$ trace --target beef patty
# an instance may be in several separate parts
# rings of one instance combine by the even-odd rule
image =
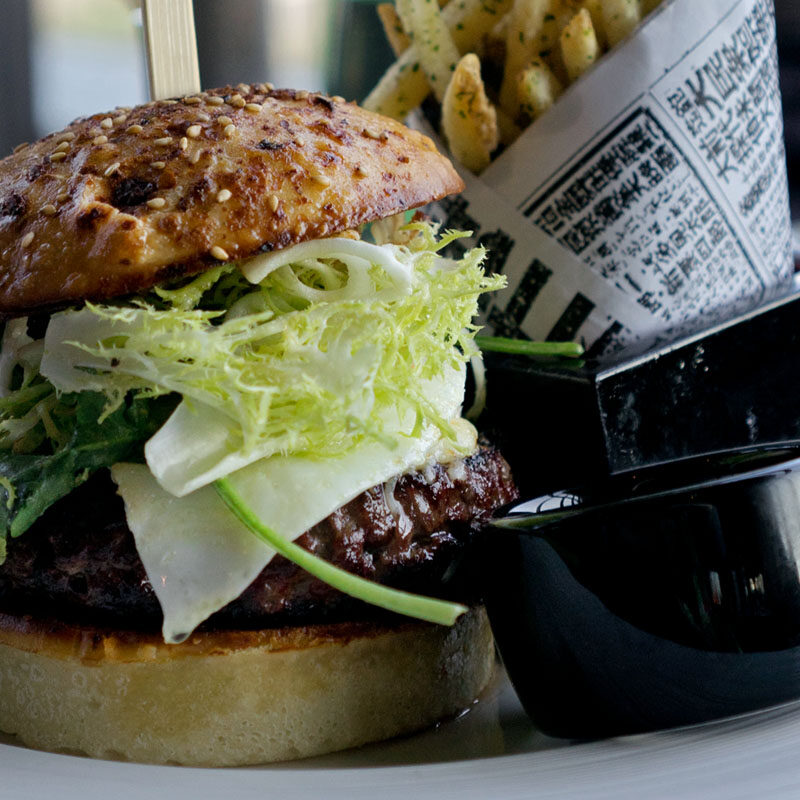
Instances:
[[[495,449],[483,445],[474,455],[446,466],[436,465],[367,490],[303,534],[296,542],[320,557],[361,576],[410,591],[447,596],[460,593],[454,567],[470,539],[498,507],[517,499],[508,464]],[[136,550],[133,536],[126,524],[123,504],[107,471],[103,470],[47,511],[21,538],[9,541],[7,559],[0,569],[0,610],[53,617],[64,621],[146,631],[158,631],[163,623],[160,607]],[[273,627],[294,623],[305,624],[371,616],[376,612],[336,591],[282,557],[276,555],[241,596],[204,622],[204,629]]]

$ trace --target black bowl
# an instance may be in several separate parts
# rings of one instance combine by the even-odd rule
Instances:
[[[800,450],[778,447],[722,454],[649,468],[614,478],[581,491],[550,495],[494,523],[480,538],[478,555],[490,618],[504,664],[522,703],[537,726],[550,735],[571,738],[593,738],[634,733],[706,721],[800,698]]]

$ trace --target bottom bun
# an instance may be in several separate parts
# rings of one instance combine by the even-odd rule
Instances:
[[[199,766],[234,766],[300,758],[335,751],[419,730],[466,708],[489,682],[494,659],[492,636],[484,610],[478,607],[462,617],[452,629],[418,622],[387,626],[359,623],[274,630],[197,633],[181,645],[167,645],[156,637],[56,625],[0,614],[0,730],[14,734],[31,747],[111,759]]]

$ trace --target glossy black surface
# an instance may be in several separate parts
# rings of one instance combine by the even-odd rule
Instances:
[[[641,354],[629,352],[583,364],[560,360],[547,361],[487,354],[488,406],[480,422],[483,430],[489,430],[511,464],[523,495],[528,496],[657,463],[724,449],[800,439],[800,324],[800,296],[794,295],[701,333]]]
[[[754,470],[752,460],[716,461],[703,482],[704,464],[679,465],[626,477],[635,500],[603,499],[597,491],[590,502],[582,501],[561,520],[547,524],[537,515],[516,523],[521,531],[498,525],[485,532],[479,556],[491,621],[508,673],[530,717],[548,734],[570,738],[590,738],[626,734],[693,723],[753,710],[800,697],[800,461]],[[676,483],[684,465],[692,487],[682,490]]]

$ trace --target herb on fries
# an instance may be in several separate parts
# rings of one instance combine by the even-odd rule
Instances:
[[[419,106],[431,91],[442,106],[442,128],[454,157],[476,174],[487,166],[499,142],[508,146],[527,125],[547,111],[569,85],[593,68],[604,53],[630,35],[646,15],[656,9],[663,0],[448,0],[396,0],[395,6],[386,2],[377,7],[384,29],[398,60],[386,73],[363,103],[367,108],[400,119]]]

